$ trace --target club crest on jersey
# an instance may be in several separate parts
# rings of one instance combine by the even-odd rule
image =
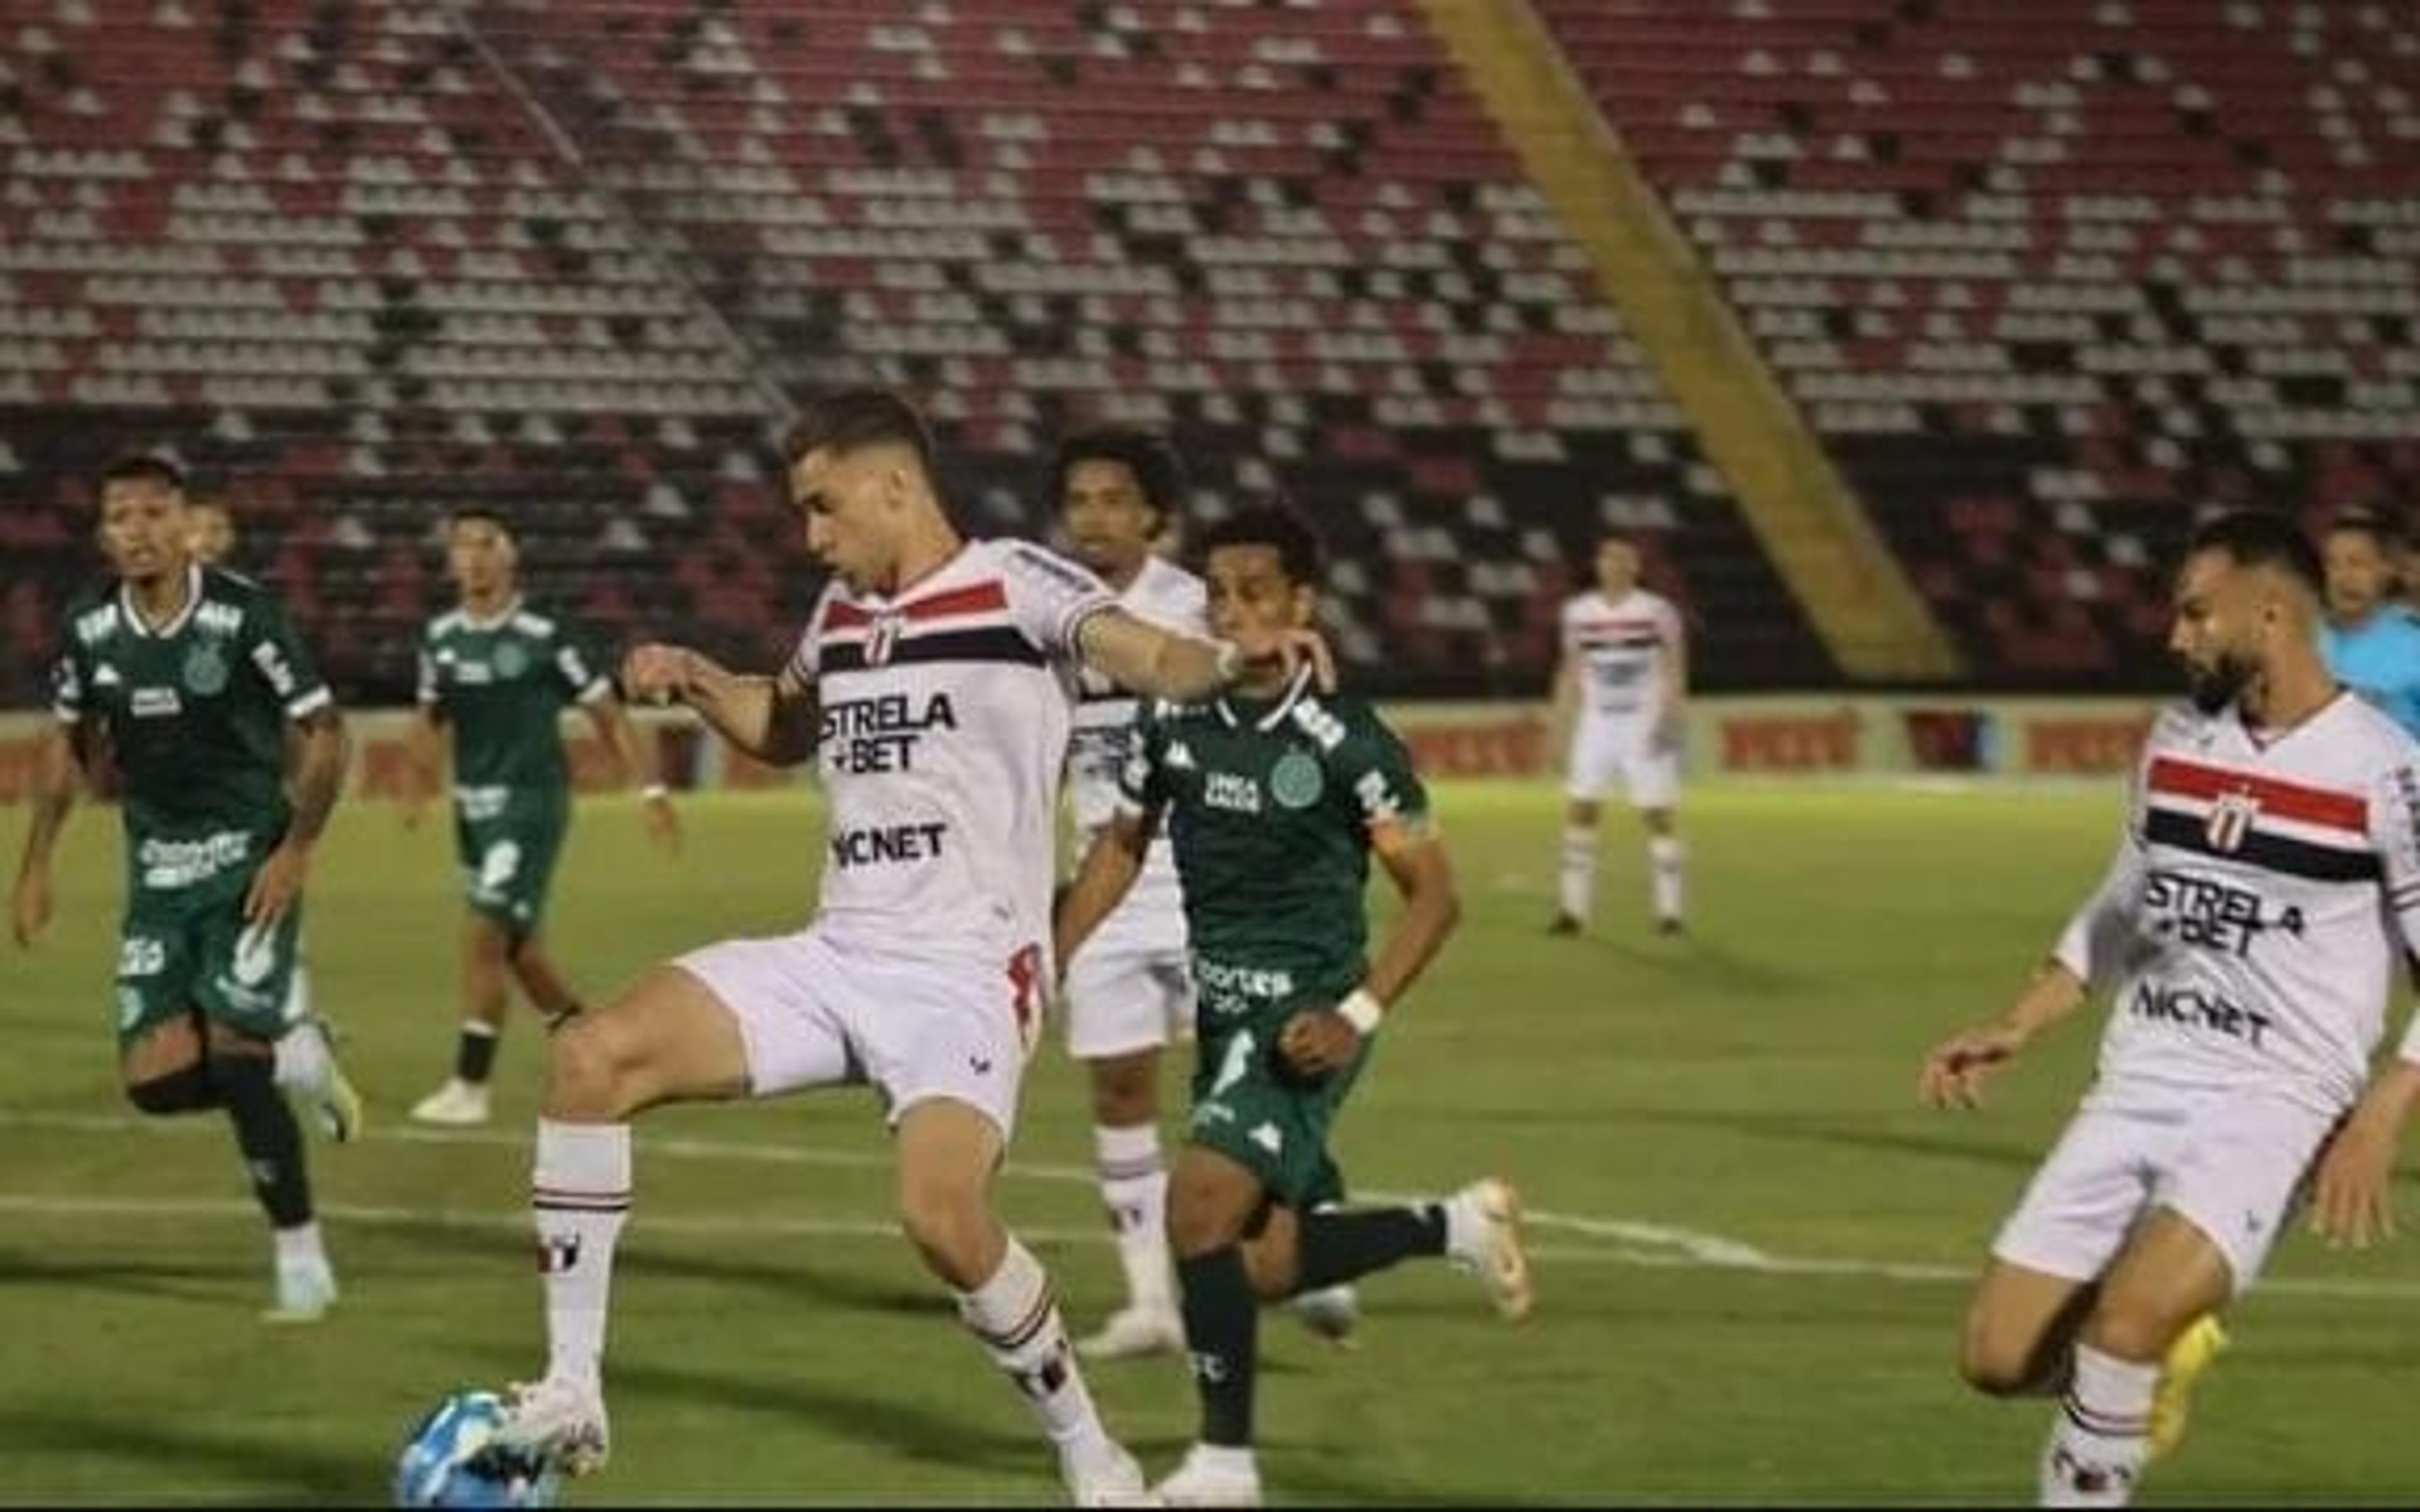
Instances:
[[[517,679],[528,670],[529,662],[527,655],[519,644],[505,642],[496,647],[491,659],[495,675],[504,680]]]
[[[2205,821],[2204,833],[2212,849],[2220,854],[2231,854],[2242,847],[2259,810],[2259,801],[2256,795],[2244,790],[2222,795],[2212,807]]]
[[[205,640],[194,644],[184,658],[181,669],[181,679],[185,688],[197,696],[212,696],[223,690],[228,681],[229,667],[215,642]]]
[[[905,624],[905,617],[894,611],[884,611],[874,616],[863,649],[865,662],[868,667],[886,666],[894,653]]]

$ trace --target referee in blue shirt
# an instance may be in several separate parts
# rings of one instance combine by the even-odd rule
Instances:
[[[2362,513],[2338,517],[2323,538],[2329,620],[2322,633],[2322,652],[2335,677],[2389,714],[2405,730],[2420,739],[2420,618],[2401,603],[2393,564],[2390,530],[2379,517]]]

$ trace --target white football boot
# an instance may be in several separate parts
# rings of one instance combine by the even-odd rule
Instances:
[[[1186,1349],[1182,1318],[1173,1304],[1135,1304],[1110,1316],[1097,1332],[1077,1342],[1077,1350],[1081,1357],[1107,1360],[1181,1352]]]
[[[1466,1186],[1446,1200],[1447,1237],[1446,1255],[1451,1264],[1477,1274],[1501,1316],[1516,1321],[1528,1316],[1534,1306],[1535,1294],[1521,1230],[1519,1196],[1508,1182],[1488,1177]]]
[[[1357,1292],[1349,1282],[1297,1294],[1289,1304],[1296,1317],[1311,1333],[1341,1350],[1357,1349],[1356,1335],[1358,1319]]]
[[[334,1306],[338,1297],[338,1288],[330,1263],[323,1255],[278,1260],[274,1270],[274,1304],[261,1315],[264,1321],[284,1324],[310,1323],[318,1320]]]
[[[1061,1473],[1072,1504],[1080,1507],[1110,1507],[1157,1504],[1150,1497],[1143,1473],[1132,1455],[1115,1443],[1105,1439],[1062,1449]]]
[[[450,1077],[439,1089],[422,1100],[411,1110],[411,1118],[417,1122],[453,1126],[484,1125],[490,1118],[490,1088],[485,1085],[469,1083]]]
[[[584,1475],[603,1467],[609,1456],[609,1427],[605,1406],[597,1384],[551,1376],[535,1383],[514,1383],[509,1390],[502,1420],[494,1432],[495,1443],[531,1457],[569,1475]]]
[[[1254,1453],[1249,1448],[1231,1448],[1196,1443],[1177,1469],[1152,1491],[1163,1506],[1230,1507],[1260,1507],[1264,1500]]]

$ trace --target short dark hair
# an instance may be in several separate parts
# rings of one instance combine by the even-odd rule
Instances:
[[[836,392],[813,400],[789,429],[783,445],[785,467],[794,467],[810,453],[824,449],[839,455],[877,444],[897,444],[910,448],[927,477],[935,475],[935,449],[930,431],[915,408],[903,396],[884,389],[860,388]]]
[[[1221,548],[1262,546],[1275,548],[1286,578],[1295,585],[1316,587],[1322,583],[1323,549],[1317,535],[1298,515],[1282,503],[1264,502],[1246,506],[1215,522],[1201,533],[1198,543],[1199,559],[1205,563],[1212,553]]]
[[[484,523],[493,528],[509,540],[518,540],[517,533],[510,521],[497,506],[484,503],[466,503],[449,509],[444,517],[444,527],[449,534],[455,528],[467,523]]]
[[[2325,571],[2319,553],[2307,534],[2295,521],[2283,514],[2255,509],[2235,509],[2214,516],[2196,528],[2189,543],[2189,555],[2218,550],[2241,567],[2279,567],[2303,583],[2315,595],[2325,594]]]
[[[104,491],[114,485],[125,483],[147,483],[183,495],[188,487],[184,471],[169,458],[147,452],[123,454],[107,464],[100,475],[99,489]]]
[[[1147,503],[1163,524],[1178,511],[1185,486],[1184,465],[1168,440],[1156,433],[1123,426],[1102,426],[1073,434],[1062,441],[1053,461],[1049,482],[1053,511],[1063,507],[1067,477],[1077,464],[1089,461],[1116,463],[1127,468]]]
[[[2375,513],[2365,509],[2354,509],[2339,514],[2330,521],[2323,534],[2323,538],[2339,534],[2353,534],[2366,537],[2381,550],[2391,550],[2402,537],[2402,533],[2392,527],[2385,518]]]

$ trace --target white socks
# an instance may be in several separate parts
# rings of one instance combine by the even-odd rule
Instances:
[[[1683,915],[1684,847],[1678,836],[1651,836],[1648,846],[1651,864],[1653,912],[1658,920],[1679,920]]]
[[[993,1275],[977,1289],[957,1295],[958,1314],[994,1361],[1029,1399],[1050,1439],[1064,1452],[1072,1446],[1106,1443],[1107,1434],[1078,1370],[1047,1275],[1036,1258],[1012,1235],[1002,1259]]]
[[[1567,825],[1564,831],[1559,887],[1560,913],[1584,924],[1590,917],[1597,859],[1597,840],[1593,826]]]
[[[312,1264],[325,1267],[328,1263],[320,1228],[316,1220],[287,1228],[271,1228],[275,1262],[283,1269]]]
[[[539,1119],[531,1199],[545,1287],[550,1347],[549,1376],[597,1384],[601,1367],[614,1246],[629,1213],[631,1179],[630,1140],[628,1125],[565,1123]]]
[[[1094,1134],[1102,1198],[1113,1228],[1132,1305],[1148,1308],[1174,1309],[1173,1273],[1165,1230],[1168,1179],[1156,1123],[1125,1127],[1095,1126]]]
[[[2040,1480],[2040,1504],[2046,1507],[2120,1507],[2129,1504],[2148,1454],[2150,1410],[2163,1367],[2159,1363],[2140,1364],[2122,1360],[2081,1344],[2075,1348],[2073,1376],[2043,1454]]]

